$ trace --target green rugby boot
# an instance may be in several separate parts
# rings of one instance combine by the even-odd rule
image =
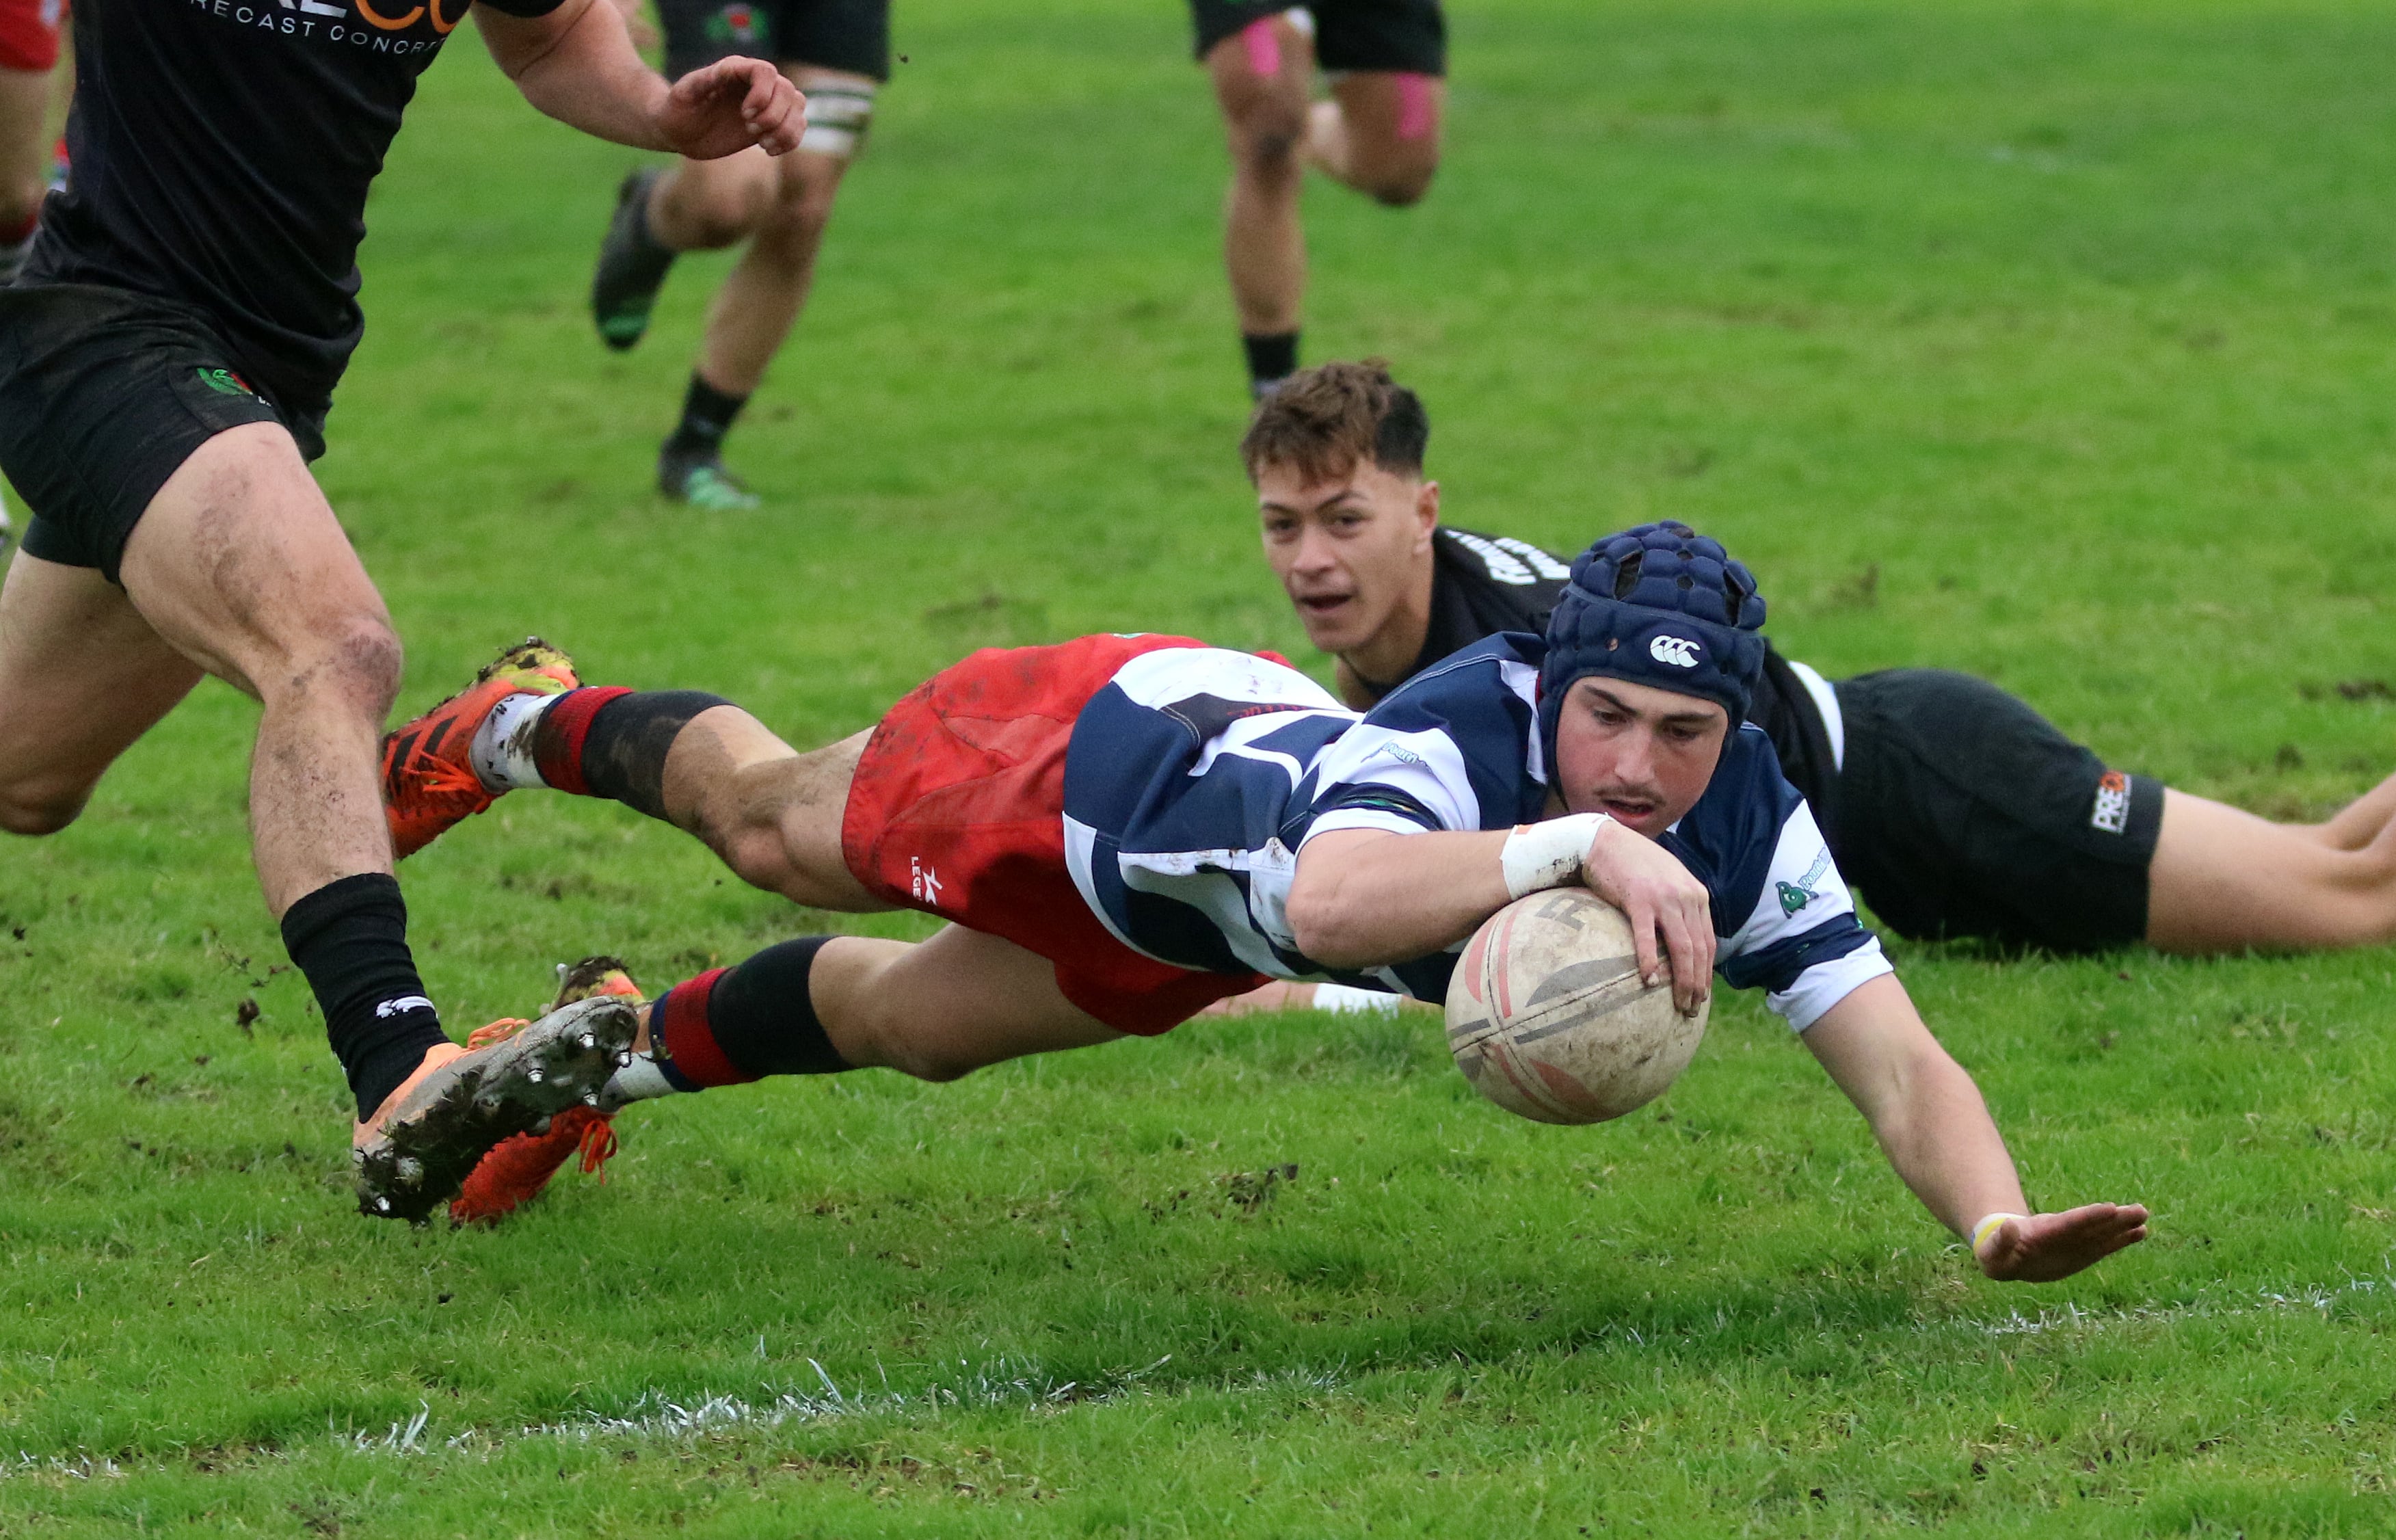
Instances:
[[[616,209],[604,240],[591,290],[592,313],[600,337],[611,350],[627,351],[639,342],[646,331],[654,301],[677,254],[657,241],[648,225],[647,210],[655,188],[665,173],[657,167],[643,167],[629,174],[619,187]]]
[[[661,454],[659,465],[659,488],[665,498],[708,511],[742,511],[759,508],[762,499],[724,467],[719,457],[712,450],[699,454],[682,455],[670,452]]]

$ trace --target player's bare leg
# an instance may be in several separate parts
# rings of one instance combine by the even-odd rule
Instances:
[[[269,908],[278,918],[300,896],[345,876],[392,870],[377,767],[381,724],[399,686],[403,653],[386,609],[287,432],[260,423],[218,434],[187,460],[154,498],[126,547],[122,574],[126,594],[150,626],[184,658],[257,698],[263,706],[250,776],[254,856]]]
[[[842,850],[842,825],[852,777],[872,734],[863,732],[810,753],[794,750],[743,710],[729,705],[713,708],[694,718],[676,737],[664,765],[663,794],[668,819],[703,841],[745,882],[805,906],[845,912],[867,912],[889,909],[851,874]]]
[[[1311,37],[1283,13],[1258,20],[1211,47],[1205,60],[1226,131],[1234,172],[1226,205],[1225,260],[1256,391],[1261,396],[1295,369],[1307,270],[1300,210],[1304,170],[1308,165],[1391,207],[1411,205],[1426,193],[1438,166],[1445,83],[1428,73],[1351,71],[1336,77],[1329,100],[1310,101],[1315,57]]]
[[[721,439],[762,378],[803,311],[841,181],[859,145],[877,84],[867,76],[791,63],[782,71],[809,99],[810,126],[800,149],[777,160],[755,149],[716,161],[681,161],[658,183],[647,203],[647,225],[657,243],[674,251],[720,249],[746,244],[740,259],[714,297],[683,418],[660,462],[660,485],[669,494],[696,502],[742,507],[753,501],[720,466]]]
[[[95,571],[20,557],[0,597],[0,803],[10,829],[41,833],[72,822],[108,763],[186,694],[204,670],[226,680],[262,704],[249,781],[254,855],[268,906],[315,993],[360,1108],[359,1141],[371,1143],[390,1109],[405,1101],[437,1122],[453,1110],[423,1085],[463,1051],[446,1038],[407,951],[379,779],[379,729],[398,684],[402,655],[384,607],[286,431],[253,422],[213,435],[190,455],[152,498],[124,549],[119,590]],[[594,1094],[609,1067],[595,1060],[577,1071]],[[486,1095],[504,1122],[524,1098]],[[552,1074],[544,1095],[566,1089]]]
[[[45,835],[64,829],[79,816],[107,767],[189,693],[202,672],[157,635],[122,591],[92,569],[55,564],[19,552],[0,591],[0,829],[18,835]]]
[[[816,954],[806,980],[814,1012],[846,1068],[887,1068],[927,1082],[945,1082],[1009,1059],[1119,1041],[1126,1036],[1072,1005],[1057,988],[1054,964],[1006,940],[952,924],[920,944],[861,936],[832,936]],[[636,1049],[650,1051],[649,1018],[646,1012]]]
[[[1438,168],[1444,108],[1445,81],[1421,73],[1360,72],[1345,73],[1333,81],[1331,99],[1311,107],[1306,147],[1308,162],[1340,182],[1392,207],[1411,206],[1426,194]]]
[[[1284,14],[1253,24],[1209,49],[1205,61],[1225,127],[1233,173],[1226,202],[1224,257],[1240,327],[1248,350],[1253,384],[1263,392],[1294,369],[1306,274],[1306,257],[1300,210],[1313,54],[1311,40]]]
[[[2195,795],[2167,789],[2161,829],[2150,870],[2148,940],[2160,950],[2197,955],[2244,950],[2298,950],[2380,944],[2396,939],[2396,826],[2384,818],[2391,783],[2384,784],[2326,826],[2283,825]]]

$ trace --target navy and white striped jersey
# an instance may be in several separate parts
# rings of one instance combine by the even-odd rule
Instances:
[[[1361,718],[1296,670],[1246,654],[1206,648],[1168,649],[1137,657],[1081,710],[1067,752],[1064,803],[1067,855],[1079,892],[1116,937],[1146,955],[1190,969],[1337,982],[1441,1001],[1461,947],[1363,975],[1326,969],[1299,951],[1285,912],[1298,852],[1312,835],[1344,828],[1414,831],[1501,830],[1540,817],[1548,790],[1534,716],[1540,639],[1513,632],[1479,644],[1423,671]],[[1731,737],[1705,795],[1660,842],[1708,886],[1721,944],[1717,969],[1732,988],[1765,988],[1769,1005],[1801,1031],[1861,982],[1890,971],[1875,938],[1862,928],[1808,808],[1780,775],[1768,738],[1748,726]]]

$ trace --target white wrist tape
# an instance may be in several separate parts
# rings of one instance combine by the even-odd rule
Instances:
[[[2008,1220],[2026,1220],[2027,1215],[2001,1211],[1992,1213],[1983,1217],[1974,1228],[1971,1240],[1973,1249],[1976,1254],[1997,1230]]]
[[[1327,983],[1316,985],[1312,1002],[1312,1009],[1340,1014],[1358,1013],[1394,1015],[1400,1008],[1400,997],[1393,993]]]
[[[1529,894],[1567,884],[1582,872],[1583,864],[1601,826],[1613,821],[1604,814],[1579,814],[1516,827],[1501,847],[1501,868],[1511,899],[1520,899]]]

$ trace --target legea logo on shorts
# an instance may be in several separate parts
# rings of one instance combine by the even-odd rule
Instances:
[[[225,395],[256,395],[255,392],[243,378],[229,369],[201,367],[196,370],[199,380],[211,391]]]
[[[1699,662],[1696,643],[1688,639],[1661,634],[1651,641],[1649,651],[1652,657],[1670,666],[1686,669],[1696,668]]]

